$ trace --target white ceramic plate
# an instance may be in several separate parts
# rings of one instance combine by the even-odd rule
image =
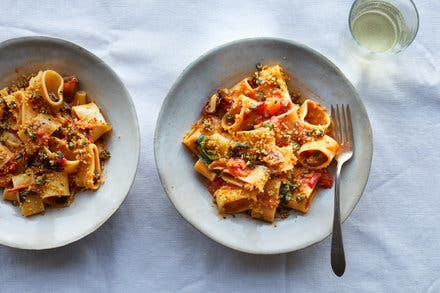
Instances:
[[[28,218],[23,217],[19,208],[0,199],[0,244],[26,249],[44,249],[62,246],[77,240],[96,230],[100,226],[117,210],[127,195],[135,176],[139,159],[140,141],[138,122],[134,106],[128,92],[119,78],[105,63],[93,54],[74,44],[60,39],[44,37],[24,37],[6,41],[0,44],[0,89],[17,78],[17,74],[27,74],[43,69],[53,69],[62,74],[79,76],[81,88],[87,91],[89,96],[93,98],[102,109],[104,114],[113,126],[113,131],[107,142],[112,155],[105,165],[106,182],[95,192],[85,192],[78,194],[71,206],[63,209],[48,209],[44,215],[39,215]]]
[[[366,111],[355,89],[338,68],[322,55],[303,45],[284,40],[268,38],[258,38],[235,41],[214,49],[202,56],[189,66],[176,81],[163,103],[156,128],[155,137],[155,153],[156,163],[163,186],[171,201],[182,216],[199,230],[214,240],[226,246],[245,252],[261,254],[270,254],[288,252],[303,248],[324,239],[331,233],[333,210],[333,189],[319,191],[309,212],[305,215],[294,214],[286,219],[276,221],[276,226],[252,219],[245,215],[223,218],[218,215],[217,207],[212,204],[212,197],[205,188],[203,180],[193,169],[194,159],[181,143],[182,136],[200,116],[200,111],[206,100],[218,87],[228,87],[254,72],[256,63],[269,64],[281,64],[293,78],[290,82],[290,90],[299,86],[306,94],[318,99],[326,106],[338,103],[349,104],[352,111],[355,143],[356,147],[353,159],[345,166],[342,174],[341,211],[342,219],[346,219],[359,200],[367,183],[372,157],[372,132]]]

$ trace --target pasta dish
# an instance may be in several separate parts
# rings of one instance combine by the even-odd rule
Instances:
[[[289,93],[286,82],[287,78],[280,65],[264,66],[257,64],[257,70],[253,76],[244,79],[229,89],[221,87],[210,97],[202,110],[202,116],[183,137],[183,143],[198,159],[194,166],[195,170],[207,179],[208,188],[221,214],[229,214],[248,212],[251,217],[271,222],[277,217],[285,217],[288,210],[292,209],[305,213],[309,210],[317,188],[331,188],[333,181],[327,170],[339,147],[338,143],[330,136],[331,118],[321,104],[309,99],[300,102]]]
[[[66,207],[72,202],[76,193],[88,189],[97,190],[103,182],[102,169],[104,160],[112,156],[103,143],[102,136],[113,128],[107,123],[97,104],[87,99],[87,92],[78,89],[79,80],[74,76],[64,77],[52,70],[45,70],[6,88],[0,90],[0,187],[3,187],[3,199],[19,206],[23,215],[29,216],[45,212],[46,207]]]

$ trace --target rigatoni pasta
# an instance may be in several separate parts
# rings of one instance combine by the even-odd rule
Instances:
[[[257,65],[257,70],[253,76],[245,78],[229,89],[225,88],[218,89],[208,100],[202,111],[202,116],[184,136],[182,142],[198,159],[193,168],[207,179],[208,188],[221,214],[248,212],[252,217],[272,223],[277,216],[284,217],[286,209],[293,209],[304,213],[308,211],[318,187],[327,188],[332,187],[332,178],[326,170],[339,148],[338,143],[330,136],[331,120],[324,107],[317,102],[307,99],[300,104],[293,102],[287,89],[286,77],[280,65],[266,66]]]
[[[87,100],[86,92],[78,89],[78,79],[73,76],[63,78],[59,73],[53,70],[45,70],[39,72],[28,79],[27,85],[18,87],[14,85],[0,90],[0,187],[4,187],[2,198],[19,206],[24,216],[29,216],[44,212],[47,207],[67,207],[73,200],[75,195],[80,191],[89,189],[96,190],[103,182],[102,165],[111,155],[102,142],[103,135],[112,129],[111,125],[107,122],[97,104]]]

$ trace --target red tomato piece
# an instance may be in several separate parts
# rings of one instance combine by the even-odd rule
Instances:
[[[46,133],[45,132],[44,128],[42,127],[40,127],[38,128],[36,133],[38,138],[40,139],[44,137]]]
[[[276,98],[274,98],[267,101],[266,102],[266,108],[268,116],[272,116],[276,115],[280,112],[283,107],[283,106],[280,99]]]
[[[8,191],[13,192],[15,192],[23,189],[27,189],[31,187],[31,185],[30,184],[26,184],[26,185],[19,186],[11,189]]]
[[[207,180],[207,186],[208,190],[212,196],[214,194],[219,188],[225,184],[225,183],[222,179],[218,178],[213,181],[214,182]]]
[[[262,116],[266,116],[266,104],[264,103],[259,104],[255,109],[254,112],[255,112],[260,115]]]
[[[78,79],[75,77],[71,77],[70,80],[64,82],[64,84],[63,95],[67,97],[74,97],[75,94],[78,88]]]
[[[301,181],[302,184],[307,184],[310,188],[314,188],[318,182],[322,175],[323,174],[316,172],[311,173],[307,174],[307,177],[303,178]]]
[[[16,158],[11,158],[2,168],[2,170],[0,172],[2,174],[12,174],[16,171],[18,166],[18,161],[14,159]]]
[[[323,172],[321,177],[318,182],[318,187],[323,188],[324,188],[328,189],[332,187],[333,183],[333,177],[328,174],[328,172]]]
[[[235,159],[230,159],[226,164],[226,166],[231,174],[232,175],[238,177],[244,177],[248,176],[251,172],[252,170],[246,166],[246,162],[242,159],[238,158],[233,158]]]
[[[67,159],[65,158],[61,158],[63,159],[57,159],[55,160],[55,164],[65,167],[67,164]]]
[[[1,175],[0,178],[0,187],[5,188],[6,188],[12,185],[12,180],[10,176],[5,175]]]
[[[218,104],[217,108],[220,113],[224,113],[228,111],[231,107],[233,102],[232,100],[228,100],[224,98],[222,100],[221,98],[219,105]]]

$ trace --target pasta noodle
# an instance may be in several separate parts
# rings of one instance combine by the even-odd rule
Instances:
[[[299,116],[305,127],[309,128],[307,129],[327,130],[330,125],[331,120],[324,107],[323,107],[318,103],[311,100],[304,101],[299,110]]]
[[[81,153],[80,158],[80,163],[78,167],[78,176],[76,176],[75,181],[78,186],[87,188],[88,189],[97,189],[100,184],[99,178],[101,170],[99,156],[97,148],[95,144],[90,143],[86,146],[85,150]]]
[[[87,103],[87,93],[78,89],[78,79],[74,77],[63,78],[59,73],[53,70],[47,70],[39,72],[28,80],[28,85],[19,87],[15,85],[0,90],[0,187],[4,188],[2,199],[12,202],[20,207],[22,213],[25,217],[40,213],[44,213],[47,207],[59,208],[68,206],[73,200],[75,194],[82,190],[90,189],[97,190],[103,182],[102,169],[103,164],[111,155],[102,142],[103,135],[112,129],[111,125],[106,121],[98,106],[93,102]]]
[[[1,136],[0,134],[0,141],[4,143],[7,148],[14,151],[22,147],[23,145],[22,141],[19,139],[17,135],[12,132],[6,131],[5,130]]]
[[[257,195],[257,200],[251,211],[251,216],[254,218],[262,219],[269,222],[273,222],[275,217],[276,212],[279,202],[279,192],[281,184],[281,179],[270,179],[265,186],[264,192]]]
[[[249,209],[256,200],[257,191],[248,191],[239,187],[224,185],[215,192],[214,196],[217,202],[218,208],[221,213],[237,213],[245,211]]]
[[[3,168],[9,161],[13,156],[13,154],[7,147],[0,143],[0,168]]]
[[[74,106],[72,108],[73,113],[79,118],[79,122],[77,124],[80,128],[89,129],[89,136],[95,141],[105,133],[110,130],[111,130],[111,126],[106,122],[98,107],[95,103],[91,102],[91,103]]]
[[[63,94],[64,82],[62,77],[55,71],[51,70],[47,70],[42,73],[41,80],[41,93],[47,104],[53,107],[61,107],[63,100]]]
[[[324,107],[317,102],[307,99],[301,104],[294,103],[290,97],[285,75],[280,65],[264,66],[258,65],[255,74],[242,80],[229,89],[220,88],[210,97],[202,110],[202,116],[184,136],[182,142],[198,159],[193,168],[207,179],[208,189],[211,193],[220,213],[225,214],[247,212],[254,218],[272,222],[278,217],[286,217],[288,208],[304,213],[308,211],[318,188],[331,188],[333,178],[327,173],[327,168],[332,161],[339,147],[338,143],[329,136],[331,120]]]
[[[210,181],[214,181],[217,176],[217,173],[211,170],[209,170],[208,166],[207,166],[200,160],[198,160],[195,164],[193,168],[203,176],[210,180]]]
[[[314,141],[308,142],[302,145],[298,152],[299,159],[303,165],[311,169],[321,169],[326,167],[330,164],[334,157],[339,147],[337,142],[328,135],[324,135],[323,137],[319,139]]]
[[[84,91],[77,91],[75,94],[74,99],[72,103],[72,104],[76,106],[77,105],[81,105],[86,104],[86,98],[87,100],[86,92]]]

